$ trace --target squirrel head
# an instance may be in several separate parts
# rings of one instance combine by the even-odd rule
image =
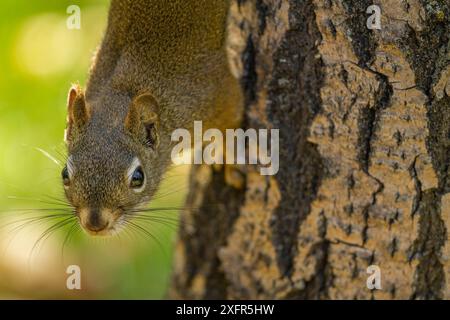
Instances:
[[[68,155],[67,162],[61,173],[63,185],[67,199],[75,209],[80,223],[84,230],[93,235],[110,235],[118,232],[141,206],[148,202],[156,190],[165,169],[164,162],[158,159],[160,155],[159,149],[158,104],[151,94],[143,93],[132,99],[125,100],[128,104],[126,115],[118,116],[111,112],[100,111],[108,108],[100,108],[93,114],[91,104],[86,102],[84,93],[77,85],[70,89],[68,97],[68,114],[65,138],[68,148]]]

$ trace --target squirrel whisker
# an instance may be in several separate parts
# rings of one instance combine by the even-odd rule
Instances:
[[[30,254],[30,259],[33,255],[34,252],[42,242],[42,246],[48,238],[55,232],[75,220],[75,217],[71,216],[54,224],[46,229],[39,237],[32,247]]]
[[[77,219],[73,220],[73,223],[66,235],[62,244],[61,252],[61,256],[63,260],[64,258],[64,252],[65,246],[69,244],[71,237],[76,233],[81,230],[81,229],[77,220],[75,220]]]
[[[163,211],[177,211],[177,214],[179,210],[185,209],[185,207],[154,207],[153,208],[149,208],[135,209],[128,210],[131,212],[146,212]]]
[[[59,205],[63,206],[72,207],[68,202],[61,200],[56,199],[58,198],[51,199],[50,197],[50,200],[45,200],[38,198],[19,197],[17,196],[7,196],[7,199],[14,200],[31,201],[36,202],[53,205]]]
[[[153,220],[151,221],[143,221],[143,223],[148,223],[153,225],[154,227],[155,225],[155,223],[171,229],[171,230],[176,231],[178,228],[179,227],[175,224],[171,224],[163,221]]]
[[[72,217],[72,215],[70,214],[60,214],[58,215],[50,215],[38,217],[30,217],[10,222],[1,226],[0,225],[0,230],[1,228],[5,228],[9,226],[14,225],[18,223],[23,223],[19,225],[10,230],[9,233],[17,233],[21,231],[24,228],[31,225],[50,220],[56,218],[68,217]]]
[[[149,239],[155,241],[155,244],[156,242],[163,253],[167,258],[167,253],[166,253],[162,244],[158,238],[146,229],[139,225],[129,220],[124,220],[126,226],[129,226],[132,230],[136,231],[144,236]]]
[[[43,149],[38,147],[33,148],[38,151],[46,157],[46,158],[50,160],[61,168],[63,167],[63,162],[60,161],[50,154],[50,153]]]
[[[164,193],[156,193],[152,198],[153,201],[158,200],[160,200],[171,195],[176,194],[177,194],[182,191],[186,190],[186,187],[183,187],[173,190],[170,186],[167,188],[171,190]]]
[[[29,214],[39,212],[73,212],[73,208],[68,208],[70,207],[65,208],[61,207],[62,208],[13,208],[0,210],[0,213],[9,213],[7,212],[16,213]]]
[[[176,231],[178,229],[178,225],[180,225],[175,221],[169,221],[162,219],[156,218],[152,218],[148,217],[148,219],[138,219],[136,220],[141,221],[144,223],[148,223],[152,224],[156,223],[171,228],[171,229]],[[138,218],[140,217],[135,217],[135,219]]]

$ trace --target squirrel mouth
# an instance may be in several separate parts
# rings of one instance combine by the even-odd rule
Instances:
[[[104,229],[100,231],[94,231],[84,228],[84,229],[90,236],[103,237],[112,236],[116,235],[119,231],[118,232],[117,228],[112,228]]]
[[[120,223],[117,223],[121,214],[119,212],[104,208],[100,209],[84,208],[79,211],[79,220],[80,224],[86,233],[92,236],[111,236],[117,234],[121,230]]]

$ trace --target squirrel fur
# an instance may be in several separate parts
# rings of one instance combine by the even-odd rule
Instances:
[[[70,89],[68,100],[68,120],[66,134],[68,150],[68,160],[63,172],[64,187],[67,198],[74,207],[82,226],[89,234],[106,235],[115,233],[143,206],[151,200],[170,162],[170,154],[173,144],[170,137],[174,129],[181,128],[193,129],[194,120],[201,120],[206,128],[214,127],[222,130],[236,127],[241,120],[242,108],[242,94],[238,83],[229,70],[226,48],[226,31],[229,0],[113,0],[110,7],[107,29],[93,62],[85,92],[77,85]],[[141,176],[145,176],[145,183],[138,192],[130,187],[130,177],[138,187]]]

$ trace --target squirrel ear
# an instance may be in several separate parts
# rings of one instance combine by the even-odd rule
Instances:
[[[88,112],[86,106],[84,94],[82,90],[78,85],[73,85],[69,91],[68,97],[67,108],[68,112],[67,119],[67,127],[65,137],[65,141],[70,141],[72,137],[74,130],[80,130],[88,121],[89,117]]]
[[[159,125],[158,112],[158,104],[155,99],[151,94],[145,93],[134,98],[130,105],[127,116],[125,120],[125,128],[140,141],[147,146],[154,149],[159,145],[159,140],[158,129]]]

